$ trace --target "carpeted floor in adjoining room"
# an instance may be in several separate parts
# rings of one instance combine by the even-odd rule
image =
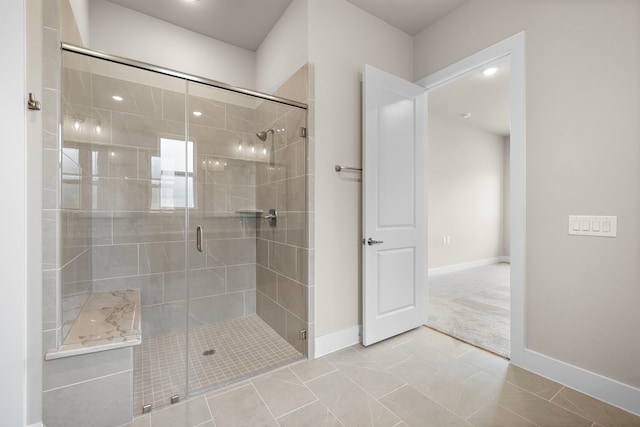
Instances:
[[[508,358],[510,354],[510,265],[506,262],[452,273],[433,276],[429,277],[428,326],[472,344]]]

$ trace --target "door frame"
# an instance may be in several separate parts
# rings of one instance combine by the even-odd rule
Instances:
[[[521,32],[419,80],[414,83],[425,88],[427,95],[427,112],[429,92],[470,75],[479,68],[509,58],[511,65],[510,88],[510,125],[511,129],[510,144],[510,232],[511,266],[510,280],[511,284],[510,349],[511,362],[521,366],[524,362],[526,341],[525,337],[526,325],[526,193],[526,150],[525,117],[526,102],[525,93],[525,33]],[[429,195],[427,190],[426,202],[428,210]],[[427,276],[427,295],[428,293],[429,281]],[[428,135],[426,144],[428,149],[429,140]]]

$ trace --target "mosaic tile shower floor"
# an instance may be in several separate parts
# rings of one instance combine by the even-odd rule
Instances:
[[[206,390],[227,384],[235,380],[300,359],[302,355],[289,344],[256,315],[192,328],[189,337],[189,387],[191,391]],[[142,344],[136,347],[134,353],[134,414],[141,414],[143,405],[150,404],[155,408],[169,403],[172,395],[179,395],[181,399],[185,397],[186,387],[185,369],[186,347],[185,343],[186,331],[179,331],[159,336],[144,338]],[[214,350],[213,354],[204,355],[210,350]]]

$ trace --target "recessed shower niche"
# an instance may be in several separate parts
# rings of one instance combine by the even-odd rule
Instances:
[[[306,355],[307,303],[308,216],[306,187],[307,148],[303,130],[306,126],[307,107],[296,102],[240,90],[199,78],[181,77],[113,58],[98,57],[69,48],[63,51],[61,107],[61,252],[63,259],[60,295],[60,343],[64,341],[91,295],[126,290],[140,290],[142,342],[133,349],[133,414],[141,413],[146,405],[156,408],[201,391],[208,390],[293,361]]]

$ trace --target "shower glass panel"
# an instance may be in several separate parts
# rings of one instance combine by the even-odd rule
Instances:
[[[142,343],[134,347],[134,413],[139,415],[147,404],[155,409],[196,393],[208,390],[291,362],[306,355],[308,227],[306,167],[306,141],[300,128],[306,128],[306,109],[258,97],[68,51],[63,51],[61,187],[63,200],[61,240],[63,263],[61,298],[61,341],[91,294],[139,288],[142,307]]]
[[[187,255],[185,222],[190,169],[185,167],[185,153],[189,146],[185,141],[184,104],[186,81],[69,52],[63,52],[62,122],[63,126],[62,171],[63,252],[65,256],[62,291],[63,336],[90,294],[126,289],[141,289],[143,343],[134,348],[134,407],[138,412],[146,402],[156,407],[170,402],[171,396],[186,394],[187,326],[186,260],[203,263],[205,256]],[[167,348],[180,363],[166,363]]]

